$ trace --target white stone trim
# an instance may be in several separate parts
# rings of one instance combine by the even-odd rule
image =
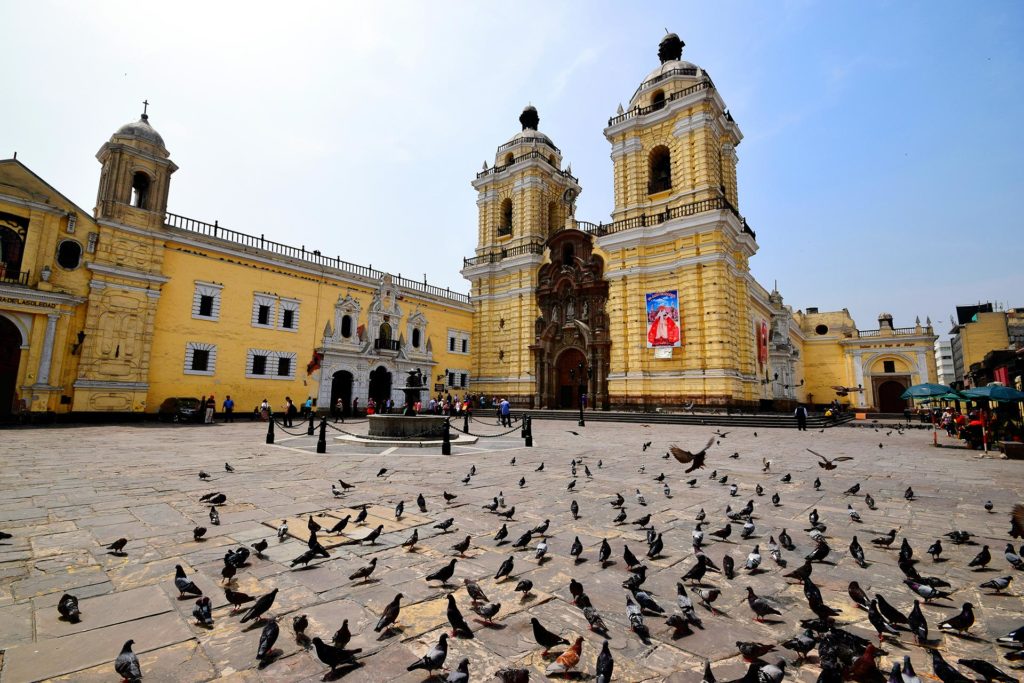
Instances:
[[[170,281],[170,277],[152,274],[120,267],[101,264],[91,262],[86,264],[87,268],[95,272],[105,275],[130,279],[155,284],[162,284]]]
[[[296,368],[297,354],[293,352],[249,348],[247,352],[245,374],[246,378],[251,379],[294,380],[296,375]],[[257,374],[253,372],[254,356],[266,356],[265,374]],[[279,360],[283,358],[290,359],[289,375],[278,375]]]
[[[470,332],[453,328],[448,328],[445,348],[447,352],[460,355],[469,355],[471,352],[470,340],[471,336]]]
[[[276,308],[277,298],[275,295],[258,292],[254,292],[251,316],[251,326],[263,329],[275,329],[276,317]],[[266,323],[259,323],[260,306],[268,306],[269,309]]]
[[[214,376],[216,369],[217,346],[213,344],[189,341],[186,344],[183,370],[183,374],[188,375],[193,375]],[[208,361],[206,370],[196,370],[192,368],[194,358],[194,354],[197,350],[209,352]]]
[[[278,325],[278,329],[290,332],[298,332],[299,327],[300,305],[300,300],[281,297],[278,301],[278,316],[277,321]],[[292,311],[292,326],[287,328],[284,324],[284,315],[285,311]]]
[[[193,298],[192,311],[192,319],[216,321],[219,320],[220,309],[221,305],[221,290],[224,288],[222,284],[215,283],[196,280]],[[203,296],[209,296],[213,298],[211,311],[211,315],[205,316],[200,314],[201,306],[201,300]]]

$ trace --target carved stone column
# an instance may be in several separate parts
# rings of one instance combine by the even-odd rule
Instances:
[[[58,313],[49,313],[44,337],[42,353],[40,359],[37,374],[37,384],[45,386],[49,385],[49,381],[51,369],[56,325],[59,315]]]

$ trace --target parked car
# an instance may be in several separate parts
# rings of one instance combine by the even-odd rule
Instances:
[[[165,400],[158,409],[158,417],[159,421],[182,422],[202,422],[205,412],[199,399],[184,397],[172,397]]]

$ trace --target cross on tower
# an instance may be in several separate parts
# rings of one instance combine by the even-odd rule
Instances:
[[[147,115],[148,104],[148,99],[143,101],[144,107],[143,117]]]

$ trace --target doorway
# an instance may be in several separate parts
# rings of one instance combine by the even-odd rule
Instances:
[[[344,415],[341,417],[346,417],[351,413],[353,378],[353,373],[346,371],[339,371],[334,373],[332,377],[331,394],[329,407],[331,412],[335,413],[335,407],[339,398],[343,401],[344,407]]]
[[[375,370],[371,371],[369,377],[369,397],[372,398],[378,407],[378,411],[382,411],[384,402],[391,396],[392,375],[384,366],[378,366]]]
[[[906,386],[901,382],[893,380],[887,380],[879,384],[876,391],[878,402],[879,411],[885,413],[901,413],[907,405],[907,401],[900,398],[901,394],[906,390]]]
[[[19,365],[23,340],[20,330],[6,317],[0,316],[0,416],[10,415],[14,410],[14,404]]]
[[[578,348],[569,348],[562,352],[556,363],[557,383],[557,408],[564,409],[579,409],[581,395],[587,392],[587,367],[584,354]]]

